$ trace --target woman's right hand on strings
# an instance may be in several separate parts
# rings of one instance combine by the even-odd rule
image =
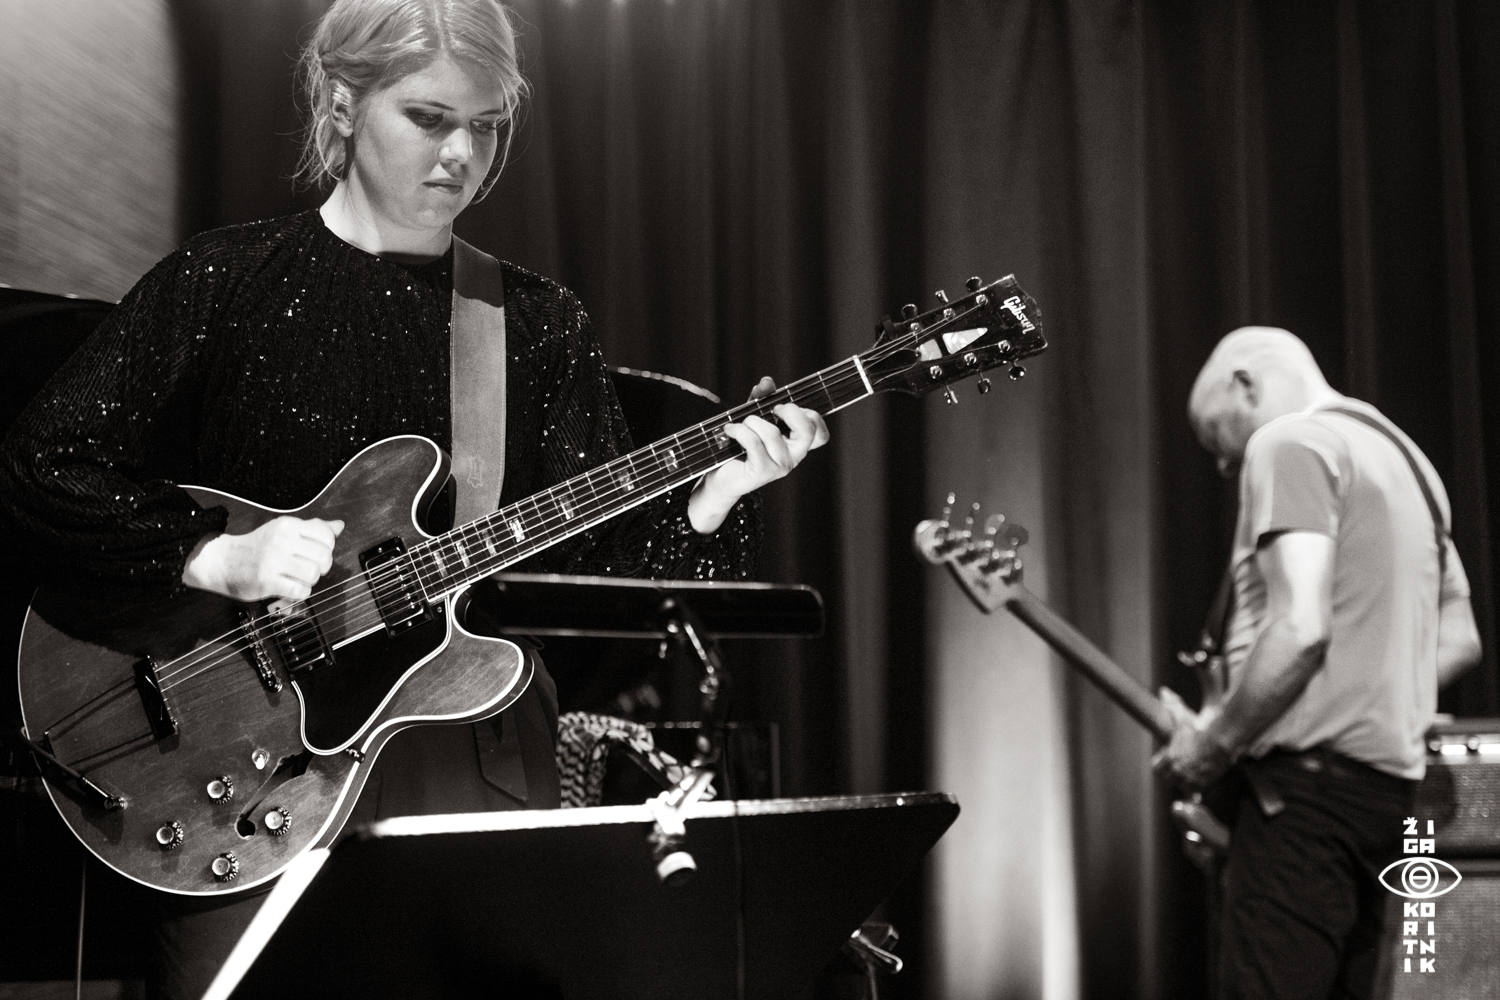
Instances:
[[[297,602],[308,597],[314,585],[330,569],[335,541],[345,526],[343,521],[280,516],[241,536],[224,533],[205,536],[190,553],[183,574],[183,582],[188,586],[242,601],[255,601],[276,598]]]

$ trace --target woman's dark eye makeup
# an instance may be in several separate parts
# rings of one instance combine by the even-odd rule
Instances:
[[[418,127],[431,130],[450,122],[448,116],[440,112],[426,111],[414,108],[407,110],[406,114]],[[487,136],[494,136],[498,131],[502,122],[498,119],[477,119],[472,122],[475,131],[479,134]]]

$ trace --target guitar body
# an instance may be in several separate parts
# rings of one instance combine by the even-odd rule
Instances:
[[[96,794],[53,775],[46,782],[52,801],[74,834],[103,862],[129,878],[172,892],[204,895],[246,889],[271,879],[304,850],[331,842],[347,818],[381,747],[395,733],[414,724],[478,721],[513,704],[530,680],[530,663],[512,642],[470,634],[461,627],[468,591],[432,603],[425,619],[393,633],[379,612],[361,556],[397,538],[409,546],[428,537],[417,524],[447,477],[447,457],[428,439],[408,436],[381,440],[358,454],[310,504],[293,511],[273,510],[214,490],[186,487],[202,505],[228,508],[228,532],[240,535],[281,514],[344,520],[332,567],[310,602],[325,655],[304,670],[274,641],[259,644],[266,656],[258,662],[241,615],[268,621],[264,608],[193,590],[170,601],[126,605],[91,601],[48,589],[38,590],[26,617],[19,656],[20,697],[27,736],[125,805],[111,808]],[[175,733],[153,724],[150,692],[142,692],[142,670],[155,679]],[[220,882],[211,867],[224,854],[233,854],[237,877]]]
[[[54,589],[38,591],[25,621],[18,661],[25,736],[41,750],[49,795],[72,832],[103,862],[128,877],[171,892],[207,895],[262,885],[307,848],[329,844],[349,816],[379,749],[398,730],[417,724],[477,722],[513,704],[531,679],[529,661],[512,642],[469,634],[461,626],[471,584],[744,454],[722,427],[755,414],[769,420],[784,401],[829,414],[884,390],[921,395],[1004,364],[1013,379],[1025,374],[1018,362],[1047,348],[1038,309],[1010,275],[988,284],[971,277],[966,294],[919,315],[912,306],[898,324],[886,318],[873,348],[434,538],[419,527],[447,480],[448,459],[432,441],[416,436],[391,437],[364,448],[306,507],[276,511],[217,491],[185,486],[202,505],[228,508],[228,532],[241,535],[282,514],[345,521],[331,568],[308,599],[280,612],[195,591],[163,603],[126,605],[85,600]]]

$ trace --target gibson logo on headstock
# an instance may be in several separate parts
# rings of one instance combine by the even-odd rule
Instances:
[[[1024,332],[1030,332],[1035,330],[1035,326],[1026,314],[1022,306],[1022,299],[1018,296],[1011,296],[1002,303],[1003,308],[1009,310],[1021,324]]]

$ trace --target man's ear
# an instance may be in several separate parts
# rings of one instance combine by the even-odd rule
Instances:
[[[1260,381],[1255,374],[1245,369],[1236,369],[1231,376],[1231,382],[1234,389],[1242,393],[1245,400],[1252,409],[1258,406],[1260,396],[1262,392]]]
[[[336,129],[346,139],[352,136],[354,129],[353,114],[355,102],[350,88],[344,82],[335,82],[332,89],[331,102],[331,118]]]

